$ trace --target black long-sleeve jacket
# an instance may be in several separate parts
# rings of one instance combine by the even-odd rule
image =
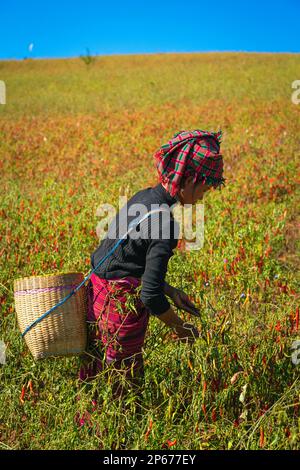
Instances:
[[[160,183],[153,187],[149,187],[134,194],[115,216],[108,227],[108,231],[98,247],[91,255],[91,264],[94,269],[99,262],[113,247],[116,243],[128,230],[128,226],[133,219],[140,218],[147,212],[159,207],[167,209],[169,213],[156,213],[149,216],[137,226],[133,233],[129,233],[125,239],[96,270],[95,274],[102,278],[111,279],[129,276],[140,278],[142,282],[141,291],[141,299],[152,315],[159,315],[166,312],[170,308],[170,304],[164,293],[164,284],[169,258],[174,255],[173,250],[178,245],[179,229],[179,224],[174,218],[172,211],[175,205],[179,202],[176,196],[172,197]],[[143,204],[140,208],[134,204]]]

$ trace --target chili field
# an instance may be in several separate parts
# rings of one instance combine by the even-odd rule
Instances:
[[[300,105],[292,101],[292,83],[300,77],[300,59],[298,54],[195,53],[191,54],[159,54],[97,57],[89,66],[79,59],[0,61],[0,78],[6,84],[6,104],[0,106],[1,231],[0,236],[1,275],[0,284],[0,340],[6,345],[6,358],[0,366],[0,449],[198,449],[209,450],[246,449],[300,449],[300,350],[297,345],[300,339],[299,318],[299,221]],[[205,235],[203,249],[187,251],[185,241],[180,241],[168,266],[166,281],[188,293],[202,313],[200,319],[178,310],[179,315],[198,326],[201,336],[192,347],[178,341],[170,329],[155,317],[151,317],[144,350],[145,382],[138,410],[136,394],[130,393],[124,402],[111,400],[111,383],[103,372],[91,383],[78,384],[79,357],[53,358],[35,362],[19,332],[14,306],[13,280],[21,277],[62,272],[89,272],[91,253],[99,243],[96,228],[99,221],[96,208],[107,202],[118,208],[120,194],[129,197],[139,190],[158,183],[153,160],[153,153],[176,133],[184,129],[223,130],[221,149],[224,158],[226,186],[205,196]],[[96,389],[100,393],[97,405],[91,400]]]

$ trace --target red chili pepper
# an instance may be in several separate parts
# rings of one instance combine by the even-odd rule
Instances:
[[[24,404],[25,390],[26,392],[25,384],[24,386],[23,384],[22,389],[20,396],[20,401],[23,405]]]
[[[234,260],[230,265],[230,273],[231,275],[235,275],[236,273],[235,268],[234,270],[235,264]]]
[[[264,435],[264,431],[262,427],[260,430],[260,438],[259,445],[260,447],[264,447],[265,439]]]
[[[175,445],[176,445],[177,441],[175,438],[173,441],[170,441],[168,438],[167,443],[169,447],[169,448]]]
[[[177,248],[182,251],[183,251],[185,247],[185,243],[184,240],[180,239],[177,244]]]
[[[288,286],[286,285],[284,285],[280,283],[278,286],[281,292],[287,294],[288,292]]]
[[[258,262],[257,261],[257,266],[260,274],[262,272],[262,268],[264,264],[263,256],[260,256],[260,258]]]
[[[241,256],[242,259],[245,259],[246,255],[245,250],[243,246],[241,246],[239,250],[239,252]]]
[[[272,251],[272,247],[268,246],[266,250],[265,251],[265,256],[268,257],[269,257],[269,256]]]
[[[30,379],[28,382],[27,386],[27,390],[29,387],[31,394],[34,394],[34,392],[32,384],[32,380]]]
[[[147,440],[149,436],[152,429],[153,422],[152,419],[150,419],[149,426],[145,434],[145,440]]]
[[[232,355],[232,358],[237,361],[238,360],[238,356],[237,353],[234,352]]]
[[[279,320],[278,320],[275,326],[276,331],[281,331],[281,325]]]
[[[96,400],[92,400],[92,406],[93,404],[92,408],[92,412],[95,412],[97,410],[98,406],[96,405],[98,405]]]

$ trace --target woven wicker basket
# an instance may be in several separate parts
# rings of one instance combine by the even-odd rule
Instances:
[[[35,360],[53,356],[69,356],[81,354],[85,350],[87,337],[86,317],[87,313],[87,288],[85,283],[80,289],[41,321],[31,328],[24,336],[26,342]],[[60,273],[55,275],[47,275],[26,277],[14,280],[14,292],[15,308],[19,327],[22,333],[34,321],[64,298],[82,282],[84,278],[83,273]]]

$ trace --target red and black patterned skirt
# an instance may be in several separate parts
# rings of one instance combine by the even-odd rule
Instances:
[[[119,369],[124,368],[129,377],[132,372],[137,372],[142,375],[144,370],[142,351],[149,318],[149,311],[142,302],[138,293],[138,289],[141,284],[141,279],[133,277],[120,278],[109,280],[100,277],[93,273],[88,284],[88,310],[89,348],[91,352],[88,359],[83,360],[79,373],[79,379],[84,380],[93,377],[103,370],[103,364],[112,364]],[[99,352],[93,356],[93,351]]]

